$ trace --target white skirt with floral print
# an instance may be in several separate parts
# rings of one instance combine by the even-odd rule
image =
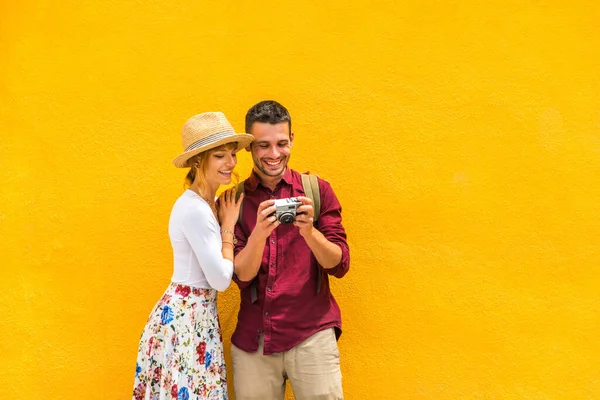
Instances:
[[[226,379],[226,370],[221,331],[217,311],[217,290],[201,289],[175,283],[171,283],[160,300],[153,309],[143,332],[139,346],[133,394],[133,400],[173,400],[228,399]]]

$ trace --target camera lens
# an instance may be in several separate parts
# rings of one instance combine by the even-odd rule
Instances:
[[[279,217],[279,222],[282,224],[289,224],[293,222],[294,220],[294,215],[291,213],[281,213]]]

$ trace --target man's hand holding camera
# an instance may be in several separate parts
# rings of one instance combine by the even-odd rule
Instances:
[[[313,222],[314,212],[312,200],[310,198],[302,196],[295,198],[303,204],[296,209],[296,217],[293,225],[298,226],[300,235],[306,239],[310,235],[312,234],[314,227]]]
[[[260,204],[257,213],[257,224],[255,230],[259,230],[258,237],[266,239],[275,228],[281,224],[292,224],[299,228],[299,232],[305,239],[314,232],[313,223],[314,212],[311,199],[303,196],[273,200],[266,200]]]
[[[260,203],[257,210],[257,215],[256,224],[251,236],[255,236],[259,241],[263,241],[267,239],[273,230],[279,226],[280,222],[275,215],[276,208],[275,204],[275,200],[267,200]]]

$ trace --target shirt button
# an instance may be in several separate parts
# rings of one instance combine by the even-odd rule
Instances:
[[[270,241],[272,242],[270,243],[275,244],[275,241],[273,240]]]
[[[261,330],[259,329],[257,329],[257,333],[260,333]]]
[[[266,317],[267,316],[269,315],[269,312],[266,312],[264,313]]]
[[[270,292],[271,292],[271,288],[267,288],[267,291]]]

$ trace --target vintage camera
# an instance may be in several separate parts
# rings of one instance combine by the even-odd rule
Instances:
[[[303,204],[295,198],[285,198],[283,199],[277,199],[274,204],[276,208],[275,212],[270,215],[275,215],[278,221],[282,224],[289,224],[295,221],[296,215],[296,209]]]

